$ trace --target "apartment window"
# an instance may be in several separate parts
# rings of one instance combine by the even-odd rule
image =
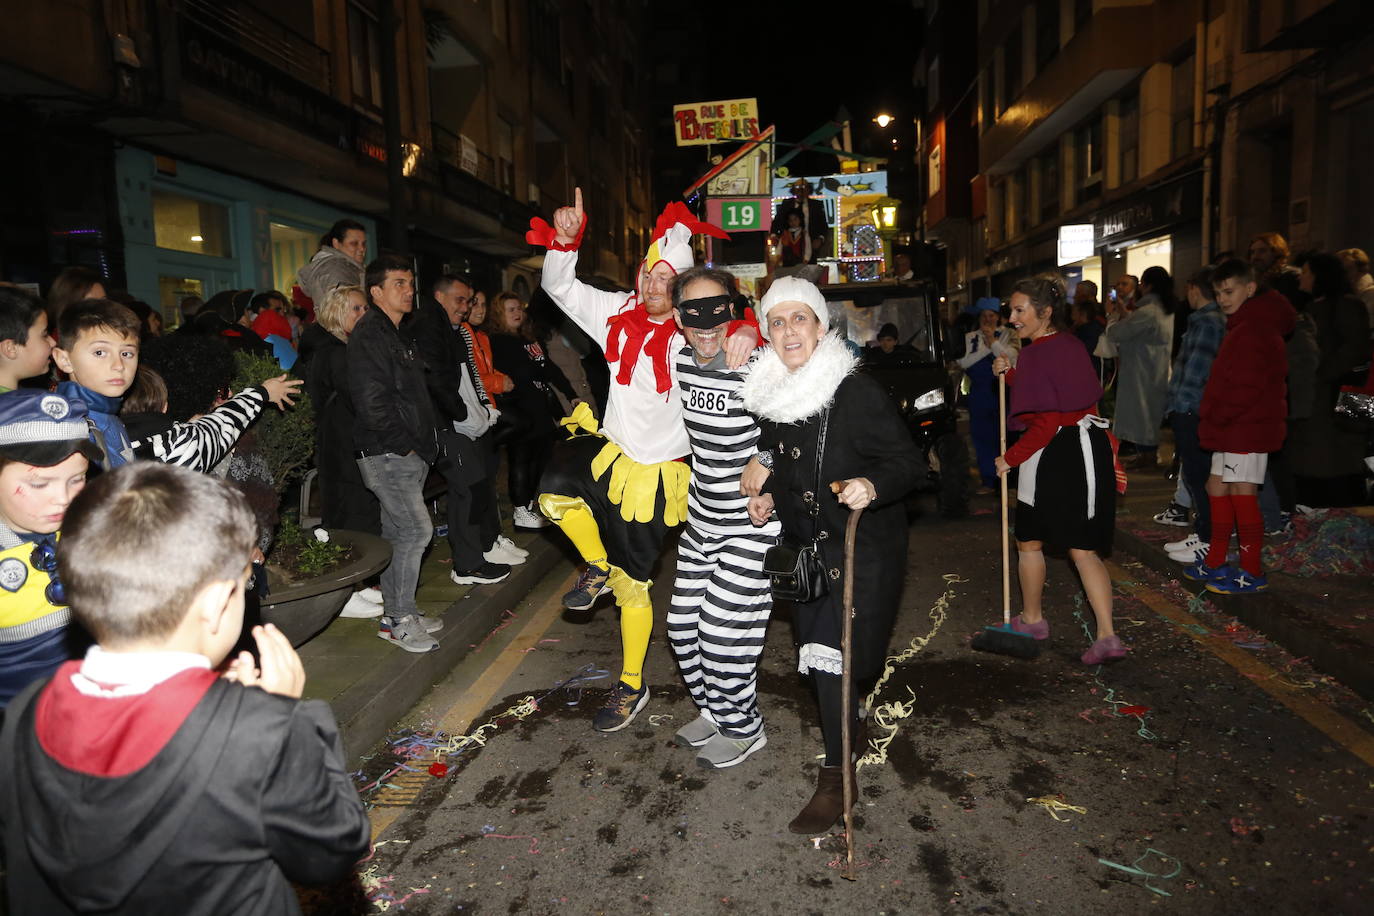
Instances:
[[[940,98],[940,64],[939,57],[935,56],[928,69],[926,107],[927,111],[933,111],[938,107]]]
[[[564,75],[564,64],[562,56],[561,29],[561,20],[556,0],[531,0],[529,13],[528,26],[530,34],[531,50],[536,62],[536,66],[540,67],[551,80],[560,81]]]
[[[1140,101],[1138,92],[1134,92],[1119,101],[1119,158],[1118,165],[1121,185],[1135,180],[1138,176],[1140,115]]]
[[[514,194],[515,186],[515,174],[514,153],[516,128],[503,117],[497,117],[496,124],[497,184],[508,194]]]
[[[1172,67],[1171,141],[1171,158],[1176,159],[1187,155],[1193,150],[1193,102],[1195,54],[1190,53]]]
[[[994,84],[993,74],[995,70],[990,66],[981,73],[979,79],[979,118],[981,131],[985,131],[994,123],[996,118]]]
[[[1036,40],[1036,69],[1039,73],[1057,55],[1059,48],[1060,10],[1059,0],[1037,0],[1035,14]]]
[[[1012,238],[1019,234],[1028,225],[1029,207],[1029,170],[1028,166],[1024,166],[1011,178],[1010,187],[1012,200],[1008,208],[1007,237]]]
[[[590,122],[597,135],[604,137],[608,136],[607,105],[607,91],[605,86],[596,80],[592,80],[589,85],[589,91],[588,105]]]
[[[509,31],[509,0],[491,0],[491,19],[493,34],[501,43],[508,43]]]
[[[1084,125],[1075,132],[1076,203],[1081,204],[1100,195],[1102,188],[1102,123],[1100,117]]]
[[[1060,207],[1060,169],[1057,142],[1038,158],[1037,169],[1039,176],[1039,207],[1038,222],[1042,223],[1050,221],[1059,215]]]
[[[998,114],[1004,112],[1020,93],[1022,88],[1023,66],[1022,48],[1023,44],[1022,31],[1018,26],[1008,37],[1003,46],[1003,59],[1002,90]]]
[[[1076,33],[1086,26],[1091,19],[1093,14],[1093,0],[1074,0],[1075,33]]]
[[[353,91],[355,99],[375,108],[382,107],[382,88],[378,21],[374,14],[357,3],[350,3],[348,7],[348,19],[350,63]]]

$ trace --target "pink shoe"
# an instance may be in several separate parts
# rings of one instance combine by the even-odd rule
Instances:
[[[1048,622],[1043,619],[1035,623],[1026,623],[1019,614],[1011,620],[1011,626],[1014,631],[1032,636],[1036,640],[1044,640],[1048,638],[1049,634]]]
[[[1092,666],[1121,660],[1126,656],[1128,651],[1115,634],[1097,640],[1081,657],[1081,661],[1088,666]]]

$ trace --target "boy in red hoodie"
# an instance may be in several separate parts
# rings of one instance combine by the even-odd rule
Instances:
[[[336,726],[325,703],[300,700],[305,675],[290,642],[272,626],[254,628],[261,667],[244,651],[222,677],[217,671],[239,636],[257,523],[243,496],[225,482],[187,469],[139,461],[97,477],[67,510],[58,563],[73,613],[98,642],[80,662],[66,662],[48,682],[29,687],[8,706],[0,739],[0,794],[9,914],[52,916],[80,912],[139,914],[300,913],[292,882],[319,883],[341,879],[369,847],[369,822],[343,761]]]
[[[1207,557],[1182,571],[1185,578],[1204,583],[1207,590],[1219,594],[1246,594],[1267,589],[1261,558],[1264,527],[1258,503],[1258,488],[1264,482],[1268,453],[1280,450],[1286,435],[1286,387],[1287,361],[1284,337],[1293,331],[1297,313],[1285,297],[1272,289],[1259,293],[1252,267],[1237,258],[1219,264],[1213,275],[1218,305],[1227,318],[1227,330],[1202,396],[1198,437],[1203,448],[1213,452],[1212,467],[1206,486],[1212,521]],[[1240,544],[1239,571],[1226,563],[1227,548],[1234,528]]]

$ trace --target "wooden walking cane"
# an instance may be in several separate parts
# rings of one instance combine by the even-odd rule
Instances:
[[[854,768],[852,760],[852,717],[850,711],[853,686],[852,672],[853,571],[857,526],[864,509],[852,509],[846,528],[844,551],[844,578],[842,616],[842,721],[842,759],[844,819],[846,847],[846,865],[840,875],[851,882],[857,880],[854,861],[854,834],[852,808],[855,799]],[[838,494],[842,490],[841,482],[832,482],[831,491]]]

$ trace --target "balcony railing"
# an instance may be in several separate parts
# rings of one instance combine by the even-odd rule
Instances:
[[[331,92],[330,56],[328,52],[281,23],[245,4],[222,5],[214,0],[181,0],[180,9],[187,20],[219,37],[231,42],[304,83],[326,94]]]

